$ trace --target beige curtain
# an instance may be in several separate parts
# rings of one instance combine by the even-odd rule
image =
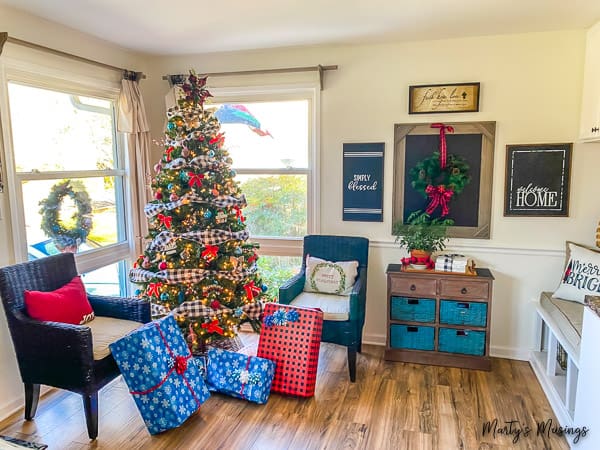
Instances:
[[[151,195],[150,184],[151,180],[150,161],[150,130],[143,100],[139,87],[139,81],[123,79],[118,108],[118,119],[117,130],[127,134],[130,167],[129,174],[130,178],[133,215],[133,224],[135,236],[134,247],[137,255],[141,254],[144,247],[144,239],[148,232],[148,224],[143,211]]]

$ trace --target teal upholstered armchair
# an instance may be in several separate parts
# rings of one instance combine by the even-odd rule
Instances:
[[[318,307],[324,311],[324,320],[322,341],[347,346],[349,375],[352,382],[356,380],[356,353],[361,352],[362,340],[362,333],[365,317],[369,239],[357,237],[314,235],[304,237],[303,258],[301,272],[289,280],[279,289],[279,303],[308,307]],[[308,292],[303,292],[306,278],[306,260],[307,255],[334,262],[341,261],[358,261],[358,276],[350,294],[346,296]]]

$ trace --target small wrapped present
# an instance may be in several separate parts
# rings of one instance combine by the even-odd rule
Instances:
[[[207,383],[209,389],[232,396],[260,404],[266,403],[270,393],[272,383],[275,373],[275,362],[266,359],[213,348],[208,350],[207,361]]]
[[[264,317],[257,352],[257,356],[271,360],[276,363],[276,370],[271,391],[280,393],[304,397],[309,397],[314,395],[323,322],[323,313],[320,309],[312,308],[306,308],[274,303],[266,303],[264,311]]]
[[[110,345],[111,352],[118,366],[150,433],[155,434],[179,426],[200,407],[210,395],[197,367],[196,362],[189,351],[184,338],[172,315],[149,323]]]
[[[435,270],[440,271],[458,272],[462,273],[466,272],[469,265],[469,260],[466,256],[458,254],[442,254],[437,256],[435,264]]]

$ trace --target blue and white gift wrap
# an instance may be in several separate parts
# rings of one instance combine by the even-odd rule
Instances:
[[[150,433],[155,434],[179,426],[200,407],[210,395],[182,334],[172,315],[149,323],[110,345],[111,352],[123,376]]]
[[[260,404],[266,403],[270,394],[271,386],[275,373],[275,362],[267,359],[219,349],[210,348],[207,355],[207,381],[209,389],[232,396]]]

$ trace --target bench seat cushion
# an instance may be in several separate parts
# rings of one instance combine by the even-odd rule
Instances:
[[[91,329],[93,350],[93,356],[94,360],[101,360],[110,354],[109,344],[110,344],[120,339],[132,331],[142,326],[143,324],[135,321],[125,320],[107,317],[99,316],[93,320],[85,324]]]
[[[580,345],[583,319],[583,304],[575,302],[552,297],[552,292],[542,292],[540,299],[540,304],[556,322],[565,337],[574,348],[578,349]]]
[[[349,295],[337,295],[312,292],[301,292],[290,304],[294,306],[316,308],[323,310],[323,319],[333,321],[345,321],[349,320],[349,312],[350,306],[349,299]]]

